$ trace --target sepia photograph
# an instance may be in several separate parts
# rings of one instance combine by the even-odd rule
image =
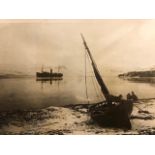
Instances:
[[[0,116],[0,135],[155,135],[155,40],[155,20],[147,19],[48,19],[27,19],[1,20],[0,21]]]

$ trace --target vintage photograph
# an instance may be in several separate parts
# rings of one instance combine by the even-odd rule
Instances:
[[[79,19],[62,19],[56,20],[0,20],[0,135],[155,135],[155,20],[100,19],[89,20]]]

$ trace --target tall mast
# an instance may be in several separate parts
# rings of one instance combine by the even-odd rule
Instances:
[[[99,71],[95,62],[89,49],[83,35],[81,33],[81,35],[83,42],[83,43],[88,54],[91,60],[94,72],[96,78],[101,88],[101,90],[106,99],[106,100],[110,100],[109,99],[110,94],[109,91],[104,82]]]

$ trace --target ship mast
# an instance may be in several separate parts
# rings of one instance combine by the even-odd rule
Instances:
[[[100,85],[101,89],[102,92],[105,97],[105,98],[108,102],[110,95],[109,91],[104,82],[99,71],[95,62],[89,49],[83,35],[81,33],[81,35],[83,42],[83,43],[88,54],[91,60],[93,69],[94,71],[94,73],[99,85]]]

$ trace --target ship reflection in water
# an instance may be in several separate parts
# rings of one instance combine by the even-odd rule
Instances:
[[[50,78],[52,77],[46,78],[38,78],[37,76],[36,81],[41,83],[41,87],[43,90],[43,84],[46,83],[50,83],[48,84],[52,85],[54,80],[56,82],[57,80],[58,84],[58,88],[59,86],[59,82],[63,80],[63,77],[54,77]]]

